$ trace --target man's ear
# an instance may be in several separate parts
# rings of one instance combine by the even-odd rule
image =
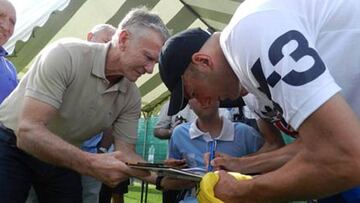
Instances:
[[[214,67],[213,66],[212,58],[208,55],[200,52],[197,52],[192,55],[192,62],[195,64],[199,65],[204,66],[204,65],[210,68]]]
[[[91,42],[94,35],[92,34],[94,33],[89,32],[87,35],[87,41]]]
[[[127,30],[121,30],[118,34],[118,42],[116,42],[120,45],[118,46],[124,48],[127,41],[128,41],[130,34]]]

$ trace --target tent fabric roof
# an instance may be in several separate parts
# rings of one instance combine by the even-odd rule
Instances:
[[[230,20],[233,14],[237,8],[244,0],[181,0],[181,2],[189,8],[193,12],[210,28],[214,31],[219,31],[224,29],[227,24]]]
[[[15,32],[13,36],[6,45],[7,50],[14,50],[13,54],[8,58],[16,65],[20,78],[26,72],[35,56],[49,43],[64,37],[76,37],[85,39],[87,32],[95,25],[101,23],[107,23],[117,26],[120,21],[126,14],[132,8],[144,5],[159,14],[168,27],[174,34],[190,27],[201,27],[213,31],[222,30],[228,22],[238,6],[244,0],[108,0],[104,1],[94,0],[29,0],[25,1],[21,0],[10,0],[16,8],[17,12],[17,24],[15,28]],[[159,109],[159,105],[168,99],[169,93],[160,78],[158,68],[156,65],[153,73],[140,77],[136,83],[140,90],[142,97],[142,111],[145,113],[157,113]],[[15,49],[11,48],[16,43]]]
[[[20,40],[23,41],[27,41],[30,37],[34,28],[43,26],[47,22],[52,12],[58,10],[62,10],[70,4],[70,0],[54,0],[50,1],[44,0],[34,0],[30,1],[16,0],[10,0],[16,8],[17,15],[18,17],[16,25],[14,34],[4,46],[7,51],[11,54],[14,50],[16,41]],[[36,4],[38,6],[32,6]]]

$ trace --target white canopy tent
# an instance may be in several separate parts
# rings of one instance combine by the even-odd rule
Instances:
[[[46,0],[11,0],[16,9],[17,15],[17,20],[14,33],[13,35],[5,45],[5,49],[11,54],[15,48],[15,43],[20,40],[22,41],[26,41],[31,37],[34,27],[42,27],[46,23],[53,11],[60,10],[60,11],[66,8],[69,4],[70,0],[54,0],[50,1]]]

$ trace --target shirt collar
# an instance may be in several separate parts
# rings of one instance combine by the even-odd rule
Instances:
[[[8,55],[8,53],[1,45],[0,47],[0,56],[4,57]]]
[[[234,124],[229,120],[225,118],[221,117],[223,124],[221,132],[219,136],[213,139],[208,132],[204,132],[199,129],[196,124],[197,119],[193,122],[191,123],[189,131],[190,137],[192,139],[194,139],[198,137],[203,136],[204,140],[207,142],[214,140],[229,141],[233,141],[234,139],[234,132],[235,132],[234,128]]]
[[[106,92],[117,91],[121,91],[119,92],[125,93],[129,87],[131,82],[126,78],[124,76],[120,81],[115,84],[110,88],[105,91]]]
[[[96,47],[96,50],[97,54],[95,54],[94,59],[94,64],[92,68],[92,74],[100,78],[105,79],[105,72],[106,56],[108,51],[110,47],[110,43],[103,44],[99,43],[91,43],[91,45]]]

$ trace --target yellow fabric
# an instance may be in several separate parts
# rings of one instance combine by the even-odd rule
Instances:
[[[219,177],[218,172],[210,172],[206,174],[205,174],[200,183],[200,190],[197,196],[198,202],[201,203],[224,203],[220,199],[216,198],[214,194],[214,188],[217,183],[219,179]],[[239,173],[233,172],[229,172],[227,173],[233,176],[238,180],[248,180],[252,178],[251,176],[245,175]]]

